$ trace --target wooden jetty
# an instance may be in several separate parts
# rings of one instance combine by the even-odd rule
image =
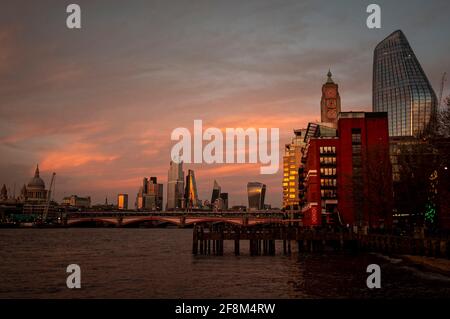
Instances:
[[[337,250],[370,251],[391,254],[399,254],[418,255],[445,258],[450,258],[450,238],[417,238],[402,236],[370,234],[366,235],[342,231],[313,230],[296,226],[280,225],[250,226],[232,226],[220,224],[214,225],[195,225],[193,229],[193,240],[192,253],[196,255],[211,255],[220,256],[224,254],[224,241],[234,241],[234,255],[240,255],[241,241],[248,241],[249,252],[251,256],[276,255],[275,241],[282,241],[283,255],[290,255],[295,246],[298,252],[309,252],[322,251],[326,249]]]

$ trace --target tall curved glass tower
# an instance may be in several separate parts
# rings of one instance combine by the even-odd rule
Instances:
[[[421,66],[402,31],[398,29],[382,41],[377,45],[374,52],[373,69],[373,112],[387,112],[389,124],[389,136],[417,136],[427,128],[429,124],[433,124],[435,120],[437,103],[437,98]]]

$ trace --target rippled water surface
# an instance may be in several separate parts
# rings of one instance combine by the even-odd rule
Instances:
[[[450,297],[450,278],[437,274],[421,271],[396,259],[388,259],[366,254],[353,255],[346,253],[299,254],[294,251],[291,256],[281,256],[281,244],[277,242],[277,256],[248,256],[248,242],[241,242],[241,256],[237,257],[233,255],[233,242],[225,243],[225,255],[220,257],[210,256],[193,256],[191,252],[192,229],[147,229],[82,228],[78,229],[0,229],[0,298],[310,298],[385,297]],[[382,289],[370,290],[366,287],[366,266],[372,263],[380,264],[382,271]],[[82,273],[82,288],[70,290],[66,286],[66,266],[74,263],[80,265]]]

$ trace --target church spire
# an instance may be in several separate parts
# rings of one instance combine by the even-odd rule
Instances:
[[[38,164],[37,164],[34,177],[37,178],[35,177],[40,177],[40,174]]]

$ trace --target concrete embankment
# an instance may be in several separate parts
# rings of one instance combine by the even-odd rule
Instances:
[[[424,256],[406,255],[401,255],[400,258],[407,262],[418,266],[423,269],[439,273],[450,277],[450,260],[448,259],[428,257]]]

